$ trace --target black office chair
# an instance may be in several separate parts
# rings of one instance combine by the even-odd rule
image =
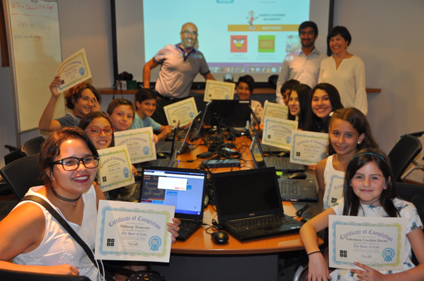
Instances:
[[[4,156],[5,163],[6,165],[12,162],[25,156],[27,156],[40,153],[41,149],[41,146],[45,140],[44,136],[39,136],[34,138],[30,139],[23,144],[21,148],[19,148],[9,145],[5,145],[4,147],[10,151],[10,153]]]
[[[397,196],[401,198],[414,204],[417,210],[419,215],[422,222],[424,222],[424,185],[413,184],[400,182],[396,182],[396,188]],[[413,261],[415,265],[419,264],[414,254],[413,253],[412,261]]]
[[[390,160],[394,177],[394,182],[400,182],[402,181],[401,177],[407,168],[413,161],[417,155],[421,152],[422,148],[421,142],[418,138],[414,136],[409,134],[404,134],[406,135],[401,136],[400,140],[397,142],[388,155]]]
[[[7,281],[25,281],[29,280],[34,281],[90,281],[89,277],[83,276],[77,276],[59,275],[47,274],[35,273],[15,271],[6,270],[0,269],[0,280]]]
[[[10,163],[1,169],[0,173],[19,200],[21,200],[29,189],[30,187],[43,184],[41,177],[38,161],[38,154],[26,156]]]

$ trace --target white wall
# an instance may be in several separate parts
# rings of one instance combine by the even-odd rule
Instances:
[[[350,52],[361,57],[365,63],[366,71],[367,87],[383,89],[380,94],[368,94],[368,100],[369,104],[368,119],[375,137],[383,150],[388,153],[402,134],[424,130],[423,122],[424,118],[424,82],[423,78],[424,72],[422,65],[424,61],[424,53],[422,49],[424,38],[422,34],[424,27],[424,2],[419,0],[407,0],[403,1],[391,0],[337,0],[335,6],[334,25],[345,25],[352,34],[352,43],[349,48]],[[421,171],[417,171],[407,178],[423,182],[424,175]]]
[[[366,69],[367,87],[383,89],[381,94],[368,94],[369,108],[368,118],[375,136],[382,149],[387,153],[403,133],[424,130],[421,120],[424,120],[424,89],[423,72],[424,53],[421,49],[424,44],[422,33],[424,29],[424,2],[420,0],[357,0],[353,1],[345,0],[336,0],[335,5],[334,25],[345,25],[352,34],[352,45],[348,48],[350,52],[361,57],[365,63]],[[110,1],[102,0],[58,0],[61,31],[62,51],[64,57],[85,46],[93,77],[93,82],[96,87],[110,87],[113,83],[111,39]],[[10,106],[12,102],[11,86],[4,68],[0,70],[1,95],[0,145],[13,144],[14,128],[11,124],[14,119]],[[414,172],[412,178],[420,181],[424,179],[423,172]],[[102,104],[103,110],[106,106],[111,97],[107,97]],[[0,148],[2,160],[5,150]]]

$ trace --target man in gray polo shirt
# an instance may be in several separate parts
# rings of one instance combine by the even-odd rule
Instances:
[[[170,44],[161,49],[150,61],[146,63],[143,69],[143,78],[144,88],[150,88],[150,82],[151,70],[160,64],[161,68],[159,73],[159,77],[156,83],[155,89],[158,93],[158,98],[156,110],[152,118],[163,126],[168,124],[163,108],[167,105],[181,100],[188,97],[190,92],[191,86],[196,75],[199,73],[206,79],[215,80],[210,71],[203,54],[194,48],[197,40],[198,34],[196,25],[190,22],[183,25],[180,33],[181,43],[174,45]]]

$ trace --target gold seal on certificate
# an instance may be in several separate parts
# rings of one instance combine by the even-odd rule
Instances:
[[[327,133],[321,133],[297,130],[292,132],[292,143],[290,157],[290,163],[304,164],[302,165],[316,164],[323,159],[327,157],[328,135]]]
[[[115,143],[116,146],[122,145],[126,145],[130,155],[131,163],[137,163],[144,162],[156,159],[156,150],[155,146],[153,142],[153,131],[152,127],[145,127],[147,128],[142,128],[123,131],[117,132],[114,133]]]
[[[87,80],[92,77],[91,73],[86,56],[85,50],[84,48],[71,55],[63,61],[60,65],[58,70],[58,74],[62,80],[62,84],[58,88],[59,92],[63,92],[74,86]]]
[[[135,183],[134,177],[131,171],[131,162],[129,154],[126,146],[116,146],[112,147],[98,150],[99,156],[100,156],[98,168],[98,177],[102,191],[104,192]]]
[[[198,113],[197,108],[194,97],[190,97],[192,98],[185,99],[181,101],[165,106],[164,107],[165,114],[169,125],[173,126],[177,126],[178,122],[182,126],[186,125],[193,120],[193,119]]]
[[[348,269],[357,268],[353,262],[359,262],[367,265],[379,271],[392,269],[401,269],[403,265],[403,254],[405,242],[405,218],[373,217],[339,216],[331,215],[329,218],[329,249],[330,267]]]
[[[97,221],[95,255],[96,259],[111,260],[124,260],[164,262],[169,262],[172,238],[168,230],[167,223],[172,221],[174,215],[175,207],[166,205],[157,205],[116,201],[100,200]]]
[[[207,80],[206,83],[204,98],[204,102],[208,102],[212,100],[233,100],[234,98],[235,83],[229,82],[224,82],[212,80]]]
[[[287,149],[288,150],[290,149],[292,141],[292,131],[296,131],[297,129],[298,122],[290,120],[277,118],[273,117],[265,117],[263,123],[264,127],[263,131],[262,142],[264,144]]]

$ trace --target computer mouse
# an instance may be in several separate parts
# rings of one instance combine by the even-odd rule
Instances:
[[[215,244],[224,244],[228,243],[229,237],[227,233],[222,231],[219,231],[212,233],[211,236],[212,239]]]
[[[157,153],[157,157],[158,159],[165,158],[166,158],[166,154],[159,152]]]
[[[300,172],[295,172],[297,173],[294,173],[288,176],[288,179],[306,179],[307,177],[308,176],[304,173]]]

